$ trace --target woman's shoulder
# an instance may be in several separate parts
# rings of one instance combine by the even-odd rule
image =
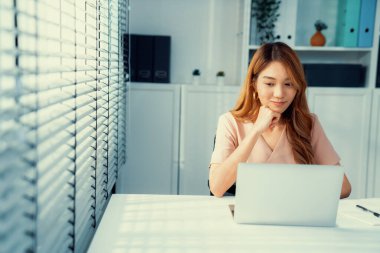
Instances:
[[[228,125],[233,125],[235,120],[234,119],[234,118],[231,112],[226,112],[222,114],[219,117],[219,124]]]
[[[222,114],[221,114],[219,118],[224,120],[231,121],[235,121],[235,119],[233,115],[229,110],[228,112],[226,112]]]
[[[323,130],[322,126],[318,117],[315,113],[311,113],[312,121],[312,129],[311,133],[312,137],[317,137],[319,136],[321,131],[323,131]]]
[[[230,129],[231,132],[236,132],[234,133],[240,132],[244,132],[248,130],[253,125],[252,122],[247,122],[240,119],[234,116],[232,112],[229,111],[221,115],[219,119],[219,125],[223,125],[224,127],[225,128]]]
[[[227,112],[226,112],[221,115],[220,114],[219,121],[220,121],[231,124],[236,125],[241,125],[246,123],[244,122],[243,122],[235,117],[232,113],[233,112],[229,111]]]
[[[228,111],[219,116],[219,124],[221,124],[229,128],[240,128],[241,122],[235,118],[233,114],[229,111]]]
[[[313,128],[315,125],[316,124],[320,124],[319,121],[319,120],[318,116],[314,113],[310,113],[313,123]]]
[[[219,116],[219,121],[230,121],[234,120],[234,117],[231,112],[226,112],[220,115]]]

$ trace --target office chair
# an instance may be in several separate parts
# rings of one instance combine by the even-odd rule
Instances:
[[[236,185],[234,183],[226,192],[224,195],[225,196],[235,196],[236,189]],[[216,135],[214,135],[213,152],[215,148]],[[209,179],[208,181],[208,185],[209,189],[210,189]],[[210,190],[210,195],[213,196],[214,196],[211,191]]]

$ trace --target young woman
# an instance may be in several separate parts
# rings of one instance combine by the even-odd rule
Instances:
[[[216,136],[215,146],[210,165],[209,176],[210,190],[215,196],[220,197],[235,183],[237,174],[237,167],[240,162],[259,163],[319,164],[324,165],[339,165],[340,159],[333,147],[326,136],[316,115],[310,113],[306,99],[306,83],[303,69],[300,61],[295,52],[283,42],[267,43],[260,47],[254,55],[248,69],[248,73],[239,98],[234,109],[220,116]],[[341,199],[350,196],[351,186],[345,174],[341,192]]]

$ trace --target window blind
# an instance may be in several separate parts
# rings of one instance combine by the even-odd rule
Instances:
[[[22,102],[26,97],[26,90],[30,87],[23,87],[22,84],[23,77],[20,69],[19,40],[19,24],[16,19],[17,15],[16,3],[12,0],[0,1],[0,250],[3,252],[27,252],[36,248],[35,239],[35,233],[36,229],[35,222],[37,206],[35,202],[36,190],[35,183],[36,171],[34,167],[35,153],[33,143],[33,138],[30,140],[30,125],[26,124],[24,120],[26,114],[31,114],[32,109]],[[34,41],[30,41],[30,47],[33,47]],[[33,124],[34,119],[27,123]]]
[[[0,5],[0,185],[0,237],[1,251],[8,252],[85,252],[104,211],[108,200],[116,181],[118,169],[125,164],[125,133],[126,119],[125,76],[123,62],[123,35],[126,31],[128,23],[127,7],[129,1],[115,0],[1,0]]]

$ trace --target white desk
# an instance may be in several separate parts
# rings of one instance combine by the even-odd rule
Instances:
[[[346,200],[340,201],[336,228],[312,227],[240,225],[234,222],[228,205],[234,203],[234,197],[217,198],[205,196],[151,195],[121,195],[115,194],[111,199],[91,244],[88,253],[155,252],[256,252],[359,252],[380,252],[380,226],[371,226],[345,215],[345,211],[358,212],[354,205],[369,200]]]

